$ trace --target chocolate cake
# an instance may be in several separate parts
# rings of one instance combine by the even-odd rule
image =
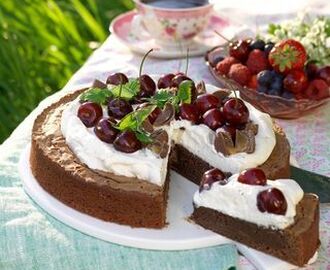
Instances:
[[[228,216],[210,208],[200,207],[194,211],[192,218],[195,222],[203,227],[255,249],[279,258],[292,264],[302,267],[312,258],[320,244],[318,227],[319,227],[319,208],[318,198],[312,194],[306,194],[297,207],[297,215],[295,223],[291,226],[283,230],[274,230],[267,228],[261,227],[249,222]]]
[[[62,112],[68,102],[73,100],[83,92],[78,91],[73,94],[66,96],[43,111],[37,118],[34,124],[32,135],[32,142],[30,159],[31,170],[41,186],[50,194],[69,206],[79,211],[103,220],[115,222],[121,224],[128,224],[134,227],[139,227],[162,228],[166,223],[166,212],[169,178],[169,171],[167,176],[165,185],[161,187],[140,179],[120,176],[105,172],[90,169],[78,159],[68,146],[60,130],[60,124]]]
[[[271,182],[277,188],[272,188],[275,196],[266,202],[261,202],[262,199],[260,195],[266,191],[270,194],[269,190],[267,190],[266,183],[253,183],[253,178],[245,182],[239,180],[226,190],[225,186],[239,179],[234,176],[226,180],[222,173],[214,169],[203,175],[200,191],[196,192],[194,199],[194,211],[191,217],[193,221],[205,228],[213,231],[245,245],[271,255],[277,257],[290,263],[301,267],[308,263],[318,249],[320,243],[319,238],[319,201],[317,196],[313,194],[304,194],[298,185],[292,180],[286,180],[276,185],[277,180]],[[245,200],[241,198],[230,212],[226,213],[217,208],[217,204],[213,201],[217,196],[219,199],[219,204],[227,204],[224,200],[223,196],[231,196],[232,200],[236,200],[235,195],[240,196],[247,196]],[[249,200],[253,200],[252,204],[247,208],[242,209],[242,204],[249,204]],[[238,194],[230,194],[224,195],[220,193],[230,193],[234,187]],[[279,220],[285,215],[289,215],[288,220]],[[255,185],[258,191],[254,193],[251,185]],[[249,190],[244,194],[244,186],[248,186]],[[203,194],[203,192],[210,193],[213,187],[213,193]],[[263,221],[258,217],[264,215]],[[254,198],[254,194],[257,194],[257,198]],[[290,210],[289,204],[293,205]],[[283,194],[287,197],[291,199],[286,199]],[[293,212],[291,215],[286,212]],[[255,179],[257,174],[253,174]],[[292,204],[293,200],[297,204]],[[287,182],[290,186],[286,187]],[[295,193],[291,193],[293,189]],[[243,210],[245,214],[241,213]]]
[[[194,86],[192,81],[185,79],[179,85],[156,91],[141,98],[139,86],[141,79],[128,80],[124,74],[119,73],[109,76],[106,84],[96,80],[92,88],[80,90],[66,96],[43,111],[37,118],[33,126],[30,160],[32,172],[39,183],[47,192],[74,209],[103,220],[136,227],[161,228],[166,225],[166,212],[170,167],[197,185],[202,174],[216,163],[220,166],[228,166],[228,173],[238,172],[252,164],[256,164],[263,168],[270,179],[289,176],[289,166],[290,146],[282,130],[272,122],[269,116],[258,111],[250,105],[237,98],[229,98],[230,91],[217,90],[212,94],[203,94],[200,88],[205,91],[205,84]],[[192,136],[193,141],[199,140],[199,135],[206,137],[194,144],[183,140],[183,136]],[[227,103],[231,103],[226,119],[222,112]],[[205,147],[215,158],[199,152]],[[239,116],[228,117],[237,110]],[[219,119],[214,121],[214,114]]]

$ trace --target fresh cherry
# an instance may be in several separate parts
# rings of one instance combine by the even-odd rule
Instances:
[[[229,55],[241,61],[242,62],[246,61],[248,57],[250,49],[249,48],[249,42],[246,40],[237,40],[233,42],[230,42],[229,47]]]
[[[329,87],[330,85],[330,66],[326,66],[324,67],[319,69],[316,75],[318,79],[319,78],[322,79],[328,84]]]
[[[126,131],[119,133],[119,134],[113,143],[115,149],[122,152],[128,153],[132,153],[142,148],[142,144],[141,143],[137,138],[134,132],[130,131]]]
[[[179,111],[179,115],[180,119],[183,119],[188,120],[195,124],[199,122],[200,116],[199,112],[197,108],[194,104],[188,104],[184,103],[180,105]]]
[[[242,100],[237,98],[231,98],[224,103],[223,110],[224,116],[226,120],[229,124],[235,125],[244,124],[248,122],[249,117],[249,113],[248,109]]]
[[[306,64],[305,69],[306,74],[309,80],[311,80],[315,78],[318,71],[318,66],[314,63],[312,62],[310,62]]]
[[[172,87],[172,80],[175,76],[174,74],[170,73],[169,74],[165,74],[160,77],[157,84],[158,89],[163,89]]]
[[[153,50],[154,49],[150,49],[143,57],[140,64],[139,73],[139,77],[138,77],[140,84],[140,91],[138,96],[143,98],[152,96],[155,93],[156,89],[156,85],[152,78],[149,75],[145,74],[142,75],[142,69],[145,61],[147,57]]]
[[[110,117],[111,118],[101,118],[97,123],[94,128],[94,131],[96,135],[100,140],[105,142],[108,143],[114,143],[112,142],[116,139],[118,132],[118,130],[113,127],[114,123],[115,125],[116,123],[115,119]]]
[[[128,79],[126,75],[122,73],[121,73],[117,72],[119,73],[114,73],[108,76],[108,77],[106,81],[107,84],[118,85],[122,84],[126,84],[128,81]]]
[[[203,189],[209,190],[214,182],[219,182],[219,184],[224,185],[227,183],[225,174],[220,170],[216,168],[214,168],[205,172],[202,177],[200,184],[200,190],[199,188],[200,193]]]
[[[218,107],[220,102],[219,98],[214,95],[207,93],[198,96],[195,102],[196,105],[201,114],[205,113],[207,110]]]
[[[292,92],[293,93],[298,93],[305,89],[307,87],[307,83],[308,79],[304,71],[302,70],[293,70],[284,78],[283,83],[285,89]]]
[[[215,130],[220,127],[225,123],[225,119],[222,111],[216,108],[214,108],[207,111],[203,114],[202,119],[203,124],[207,125],[210,129]]]
[[[108,113],[111,117],[112,116],[117,119],[121,119],[122,118],[129,113],[133,111],[133,109],[130,103],[127,101],[123,99],[119,98],[117,98],[110,100],[110,102],[108,104]]]
[[[99,104],[92,102],[86,102],[81,105],[80,106],[78,110],[78,114],[77,114],[80,119],[86,127],[93,127],[100,118],[102,117],[103,113],[102,108]]]
[[[258,209],[262,212],[266,212],[275,214],[280,215],[285,215],[287,208],[287,203],[285,198],[283,194],[279,189],[274,188],[270,188],[268,189],[263,191],[258,194],[257,199],[257,205]]]
[[[180,73],[180,74],[174,76],[172,80],[172,87],[177,87],[181,84],[180,83],[186,80],[188,80],[192,81],[192,79],[191,79],[185,75]]]
[[[139,97],[144,97],[144,98],[148,97],[153,96],[156,90],[156,85],[152,78],[148,75],[144,74],[139,77],[140,84],[140,88]]]
[[[238,177],[238,182],[245,184],[252,185],[266,185],[267,180],[266,177],[265,173],[261,169],[257,168],[250,168],[252,169],[248,169],[240,173],[240,174]]]

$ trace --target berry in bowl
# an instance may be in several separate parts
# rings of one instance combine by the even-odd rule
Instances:
[[[227,46],[219,46],[208,51],[205,57],[208,66],[215,79],[228,88],[235,88],[239,89],[241,97],[252,104],[259,109],[269,114],[274,117],[291,119],[292,118],[298,118],[310,110],[319,106],[330,100],[330,66],[319,67],[309,58],[304,47],[300,42],[293,39],[287,39],[276,43],[270,42],[266,42],[261,39],[243,39],[229,42]]]

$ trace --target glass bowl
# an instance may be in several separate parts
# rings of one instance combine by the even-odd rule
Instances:
[[[224,87],[229,89],[233,89],[239,90],[241,97],[245,100],[250,103],[258,109],[269,114],[273,117],[287,119],[292,119],[297,118],[307,113],[312,109],[317,107],[325,103],[330,100],[330,97],[325,98],[320,100],[302,99],[287,99],[280,96],[270,95],[264,93],[258,92],[256,90],[242,86],[233,80],[225,76],[218,74],[215,69],[216,64],[219,60],[220,57],[224,57],[229,56],[226,47],[222,46],[217,46],[208,51],[205,56],[205,60],[212,74],[217,81]]]

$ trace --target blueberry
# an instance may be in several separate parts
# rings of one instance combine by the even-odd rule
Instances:
[[[277,76],[273,78],[273,80],[270,85],[271,89],[278,90],[284,89],[283,88],[283,81],[282,77]]]
[[[288,99],[293,99],[294,98],[294,94],[291,92],[285,90],[284,92],[283,90],[282,97]]]
[[[263,50],[264,50],[265,44],[266,43],[262,40],[259,39],[252,41],[249,46],[250,50],[256,49]]]
[[[257,75],[257,80],[259,85],[262,86],[266,86],[268,87],[271,83],[273,79],[273,75],[274,75],[272,71],[266,70],[264,70],[260,72]]]
[[[270,89],[268,92],[269,95],[280,96],[281,96],[282,92],[282,90],[280,89]]]
[[[222,56],[216,56],[213,61],[214,61],[215,64],[219,63],[220,61],[224,60],[224,57]]]
[[[263,86],[259,85],[257,89],[257,92],[263,93],[267,94],[268,90],[269,89],[265,86]]]
[[[267,42],[265,45],[264,50],[266,54],[269,54],[270,50],[271,51],[275,44],[272,42]]]
[[[278,73],[274,70],[270,71],[272,72],[273,78],[274,79],[275,78],[279,78],[283,80],[284,78],[284,76],[282,74]]]

